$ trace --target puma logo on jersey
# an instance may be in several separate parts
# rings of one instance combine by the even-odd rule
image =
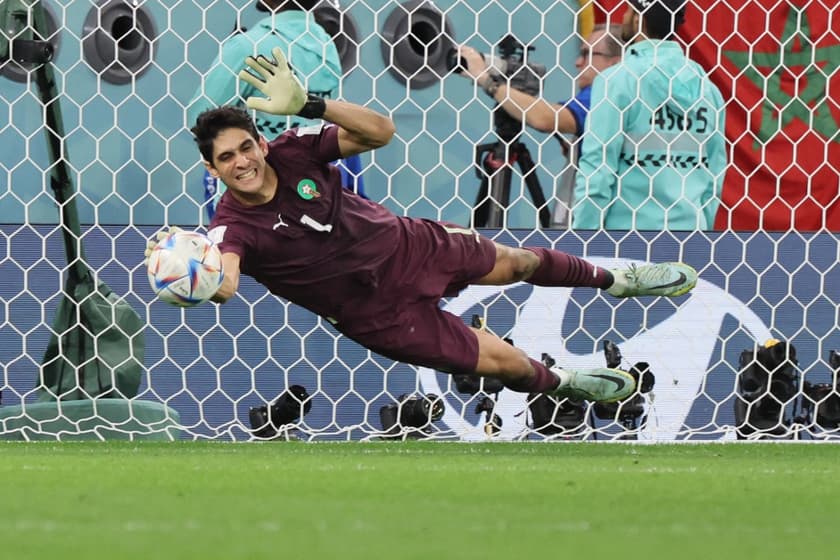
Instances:
[[[279,213],[277,215],[278,222],[277,223],[273,225],[273,230],[277,230],[280,226],[287,227],[288,227],[288,224],[283,220],[282,215],[283,214]]]

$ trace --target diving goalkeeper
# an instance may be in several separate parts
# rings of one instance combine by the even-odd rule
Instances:
[[[341,187],[338,170],[328,162],[386,145],[396,130],[392,119],[355,104],[308,95],[289,67],[281,50],[275,47],[272,61],[264,56],[248,57],[239,77],[267,96],[248,98],[247,106],[260,112],[324,119],[328,124],[289,130],[270,142],[259,135],[248,112],[228,105],[202,112],[191,130],[209,172],[228,184],[208,233],[221,249],[225,278],[213,300],[222,304],[236,293],[241,273],[249,275],[273,293],[324,317],[340,332],[374,352],[391,359],[452,373],[464,373],[496,378],[513,391],[543,393],[580,400],[609,401],[624,399],[636,390],[632,375],[617,369],[574,370],[548,367],[490,333],[469,327],[460,318],[439,308],[441,297],[454,296],[470,284],[502,285],[523,281],[542,286],[601,288],[616,297],[643,296],[678,296],[691,290],[697,282],[696,270],[682,263],[651,264],[619,271],[603,269],[574,256],[546,248],[513,248],[498,244],[473,231],[447,223],[396,216],[388,210]]]

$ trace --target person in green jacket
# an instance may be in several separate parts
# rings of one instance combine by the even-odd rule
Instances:
[[[257,0],[257,10],[269,13],[248,30],[236,33],[222,42],[220,52],[194,94],[187,111],[188,121],[194,123],[198,115],[207,110],[225,105],[244,106],[244,100],[256,94],[257,90],[251,85],[237,79],[245,58],[279,47],[288,54],[289,63],[293,64],[298,77],[309,93],[328,99],[337,99],[342,71],[339,54],[331,37],[315,20],[313,9],[319,0]],[[256,120],[258,132],[271,139],[290,128],[321,124],[320,119],[307,119],[297,116],[283,116],[259,114]],[[212,219],[217,199],[226,188],[222,183],[205,174],[205,194],[208,204],[208,214]]]
[[[718,207],[727,160],[724,132],[725,116],[723,97],[701,66],[686,57],[679,44],[671,39],[684,18],[685,0],[628,0],[629,5],[623,21],[623,33],[628,45],[622,62],[604,71],[594,79],[590,111],[585,130],[575,190],[574,229],[703,230],[712,228]]]

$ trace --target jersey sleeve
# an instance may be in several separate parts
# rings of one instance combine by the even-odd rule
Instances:
[[[333,124],[319,124],[311,126],[294,128],[281,135],[273,145],[282,146],[287,149],[292,146],[299,153],[301,158],[308,159],[320,163],[329,163],[341,158],[338,142],[338,126]]]
[[[245,260],[247,246],[248,232],[244,227],[235,223],[226,224],[221,223],[219,224],[211,225],[207,235],[219,248],[222,254],[227,253],[233,253],[239,256],[241,260]]]
[[[583,89],[574,97],[570,99],[562,101],[558,103],[571,112],[576,124],[576,129],[575,136],[580,137],[583,135],[585,122],[589,109],[591,88],[588,87]]]

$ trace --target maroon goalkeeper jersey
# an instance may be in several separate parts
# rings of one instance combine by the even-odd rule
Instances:
[[[268,162],[278,174],[278,188],[272,201],[256,206],[243,206],[228,191],[222,197],[210,227],[210,235],[220,246],[221,251],[239,254],[241,272],[252,277],[273,293],[327,318],[345,333],[372,330],[389,322],[378,318],[395,311],[396,303],[450,295],[474,277],[489,272],[491,256],[478,261],[460,248],[465,240],[478,245],[478,236],[464,230],[456,231],[436,222],[399,217],[383,207],[342,188],[339,170],[329,163],[340,157],[335,125],[288,130],[269,144]],[[428,262],[433,251],[444,251],[454,262]],[[463,238],[458,245],[451,237]]]

